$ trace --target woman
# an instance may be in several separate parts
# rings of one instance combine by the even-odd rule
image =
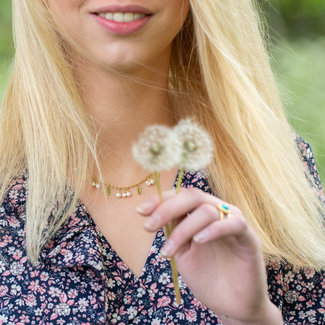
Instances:
[[[310,149],[298,136],[293,138],[280,105],[263,43],[255,9],[251,1],[188,0],[13,0],[13,14],[16,54],[12,72],[1,110],[1,202],[0,319],[3,324],[281,324],[324,324],[324,267],[325,261],[322,192]],[[183,116],[194,116],[212,135],[216,151],[213,162],[207,170],[184,174],[182,193],[176,196],[173,188],[178,168],[162,172],[160,176],[165,201],[160,204],[154,187],[142,187],[150,177],[132,158],[131,145],[145,128],[152,124],[175,125]],[[168,260],[161,257],[160,250],[166,258],[174,255],[180,275],[182,304],[176,305]],[[143,194],[118,199],[115,194],[131,185],[141,185]],[[123,186],[109,196],[92,186],[91,178],[100,180],[93,183]],[[173,219],[178,224],[166,243],[162,228]],[[229,207],[232,217],[220,220],[219,204]],[[300,147],[311,173],[306,173],[295,144]],[[310,185],[319,192],[318,199]]]

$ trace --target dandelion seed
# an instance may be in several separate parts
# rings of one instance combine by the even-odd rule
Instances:
[[[133,147],[133,155],[136,161],[144,168],[153,172],[157,172],[170,169],[179,163],[182,152],[181,144],[174,134],[171,129],[165,126],[154,125],[149,127],[143,132],[138,141]]]
[[[212,158],[213,150],[213,143],[210,136],[207,131],[191,119],[185,119],[180,121],[174,129],[175,135],[179,140],[182,144],[183,153],[181,159],[180,168],[191,171],[196,171],[205,168],[210,162]]]

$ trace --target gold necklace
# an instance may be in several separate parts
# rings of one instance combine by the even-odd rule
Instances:
[[[153,174],[151,173],[139,182],[128,186],[119,186],[111,184],[105,183],[104,184],[108,197],[112,194],[112,190],[116,190],[115,197],[118,198],[128,198],[132,197],[132,193],[130,190],[133,188],[137,187],[137,191],[138,195],[142,195],[142,187],[141,187],[145,182],[145,185],[150,186],[154,185],[155,181],[152,177]],[[94,188],[99,189],[101,188],[101,184],[98,179],[96,179],[93,175],[92,179],[92,183],[91,184]]]

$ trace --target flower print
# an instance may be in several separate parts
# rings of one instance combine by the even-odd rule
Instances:
[[[5,262],[0,259],[0,273],[2,273],[6,268],[6,264],[4,263]]]
[[[84,312],[86,311],[88,306],[89,306],[89,301],[87,299],[83,298],[82,298],[78,300],[78,304],[80,312]]]
[[[132,297],[129,295],[125,295],[123,298],[123,302],[127,305],[129,305],[132,301]]]
[[[109,293],[108,291],[107,297],[108,295],[108,299],[113,301],[113,299],[114,301],[116,296],[115,293],[110,291]]]
[[[62,292],[59,288],[51,286],[49,290],[49,295],[53,297],[60,297],[60,296]]]
[[[170,277],[168,273],[162,273],[159,278],[158,282],[164,284],[164,285],[170,282]]]
[[[8,287],[3,285],[1,285],[0,288],[0,297],[2,297],[6,295],[8,291]]]
[[[16,251],[16,248],[13,246],[12,246],[8,248],[8,251],[7,251],[9,255],[13,255]]]
[[[143,132],[138,141],[132,148],[135,160],[144,168],[154,172],[158,172],[163,170],[167,170],[178,164],[181,156],[181,144],[174,135],[170,128],[164,126],[154,125],[149,127]]]
[[[180,312],[177,312],[176,315],[178,319],[183,320],[185,319],[185,317],[184,313]]]
[[[136,308],[132,307],[131,307],[127,309],[127,313],[132,317],[135,317],[136,316],[138,312]]]
[[[64,252],[64,259],[63,259],[65,263],[66,263],[72,260],[73,256],[73,253],[71,251],[68,251]]]
[[[154,325],[161,325],[161,323],[159,319],[158,318],[154,318],[156,319],[153,319],[151,324]]]
[[[34,294],[38,291],[39,287],[39,280],[35,280],[37,281],[31,281],[28,287],[28,289],[32,291]]]
[[[95,291],[100,291],[102,289],[102,285],[96,282],[91,282],[93,283],[90,283],[91,288]]]
[[[186,310],[185,309],[185,313],[187,321],[191,322],[195,322],[197,319],[197,315],[195,311],[190,309]]]
[[[107,284],[108,288],[114,288],[115,286],[115,280],[114,280],[111,278],[110,277],[107,281]]]
[[[23,255],[23,252],[19,250],[16,250],[14,254],[13,253],[13,258],[16,260],[20,260]]]
[[[4,315],[0,315],[0,325],[5,324],[7,323],[8,319],[8,317]]]
[[[21,286],[19,285],[13,284],[11,287],[10,293],[14,296],[21,292]]]
[[[40,316],[44,313],[43,312],[42,308],[37,308],[34,312],[36,316]]]
[[[145,290],[141,287],[140,286],[137,290],[137,298],[140,298],[144,296],[145,294]]]
[[[5,236],[2,236],[0,243],[0,248],[4,248],[5,247],[11,243],[12,243],[12,237],[7,235],[3,235]]]
[[[76,298],[78,295],[78,291],[76,289],[72,289],[68,291],[68,297],[71,299]]]
[[[42,272],[40,275],[40,280],[43,281],[47,281],[49,277],[49,274],[46,272]]]
[[[162,307],[168,306],[171,302],[171,298],[167,296],[163,296],[163,297],[158,299],[158,303],[157,305],[159,308]]]
[[[70,314],[70,306],[68,304],[64,303],[60,303],[60,304],[56,306],[56,313],[61,316],[66,316]]]
[[[21,320],[22,324],[29,323],[29,316],[25,315],[22,315],[18,318]]]
[[[18,262],[13,262],[10,266],[10,270],[13,275],[19,275],[23,273],[25,269],[24,265]]]
[[[310,290],[314,289],[314,284],[315,283],[311,282],[307,284],[306,283],[306,287],[309,291]]]
[[[80,277],[78,276],[76,272],[72,272],[68,274],[71,280],[76,283],[80,282]]]
[[[181,161],[179,165],[181,169],[193,171],[205,168],[210,162],[212,158],[213,148],[213,143],[210,136],[206,130],[197,124],[194,120],[190,119],[182,119],[174,128],[175,137],[178,138],[182,145],[183,152]]]
[[[31,307],[36,306],[37,302],[36,301],[36,297],[34,295],[30,294],[31,295],[24,296],[23,298],[26,304],[26,306],[27,306]]]
[[[49,303],[48,306],[49,309],[53,309],[54,305],[53,303]]]

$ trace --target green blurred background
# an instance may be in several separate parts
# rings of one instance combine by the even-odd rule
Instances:
[[[325,0],[259,0],[268,23],[271,43],[270,53],[272,65],[277,79],[280,92],[290,121],[294,129],[310,143],[316,157],[316,162],[322,179],[325,183],[325,59]],[[13,51],[11,32],[11,0],[0,0],[0,98],[4,90]]]

